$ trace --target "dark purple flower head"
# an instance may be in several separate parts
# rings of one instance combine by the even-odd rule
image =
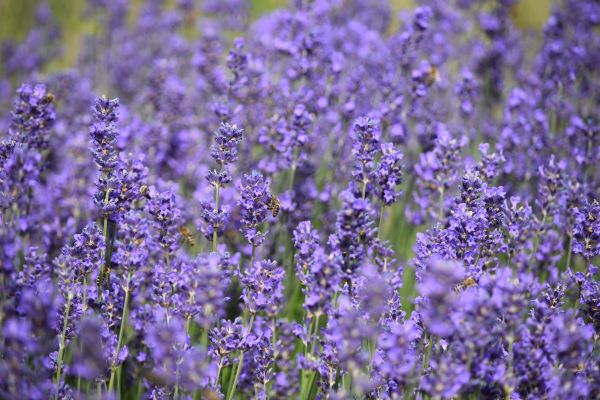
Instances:
[[[265,260],[256,262],[251,266],[239,275],[243,286],[242,298],[246,307],[250,313],[254,314],[260,312],[264,312],[270,316],[275,316],[281,308],[283,301],[283,280],[285,273],[282,267],[278,267],[276,261]]]
[[[379,146],[381,133],[380,128],[380,121],[366,117],[359,117],[354,123],[353,128],[354,134],[353,153],[358,160],[362,163],[371,163],[374,159],[375,155],[379,150]]]
[[[178,271],[177,289],[182,297],[181,302],[182,313],[186,319],[194,319],[203,329],[208,329],[223,316],[228,298],[227,291],[230,281],[229,277],[230,261],[228,254],[209,253],[205,255],[201,255],[192,260],[184,262]]]
[[[373,180],[375,184],[375,192],[381,201],[386,205],[390,205],[397,201],[401,196],[401,192],[396,187],[402,183],[402,162],[403,156],[401,152],[395,148],[392,143],[386,143],[381,146],[381,160],[373,172]]]
[[[548,344],[548,348],[555,354],[557,365],[568,370],[572,370],[580,367],[582,363],[585,364],[592,350],[592,339],[594,335],[594,331],[592,326],[584,324],[581,320],[576,318],[571,310],[554,315],[545,328],[544,337]]]
[[[204,223],[200,225],[199,229],[208,240],[213,240],[213,233],[216,229],[218,237],[221,237],[226,229],[230,214],[230,210],[229,206],[220,206],[220,210],[215,211],[213,202],[205,201],[200,202],[201,211],[201,215]]]
[[[421,312],[424,323],[432,334],[443,337],[447,337],[453,333],[454,327],[450,319],[450,312],[453,308],[457,299],[457,295],[455,289],[464,277],[464,268],[460,263],[453,261],[448,261],[434,258],[430,260],[427,265],[427,270],[423,275],[418,287],[420,293],[422,297],[421,305],[422,307]]]
[[[236,85],[246,71],[248,67],[248,55],[244,51],[244,38],[239,37],[234,40],[233,47],[229,51],[226,64],[227,66],[233,74],[233,78],[232,83]]]
[[[11,124],[10,129],[11,135],[15,141],[26,144],[28,146],[40,150],[46,149],[49,145],[48,140],[49,130],[53,125],[56,117],[53,103],[55,97],[49,92],[44,84],[36,84],[34,85],[24,84],[17,90],[18,96],[14,101],[13,110],[11,114]]]
[[[125,275],[134,273],[140,269],[146,267],[149,256],[149,244],[150,228],[147,219],[145,219],[142,213],[138,211],[129,211],[123,217],[119,224],[118,238],[113,251],[112,260],[118,267],[122,269]]]
[[[564,210],[566,198],[566,175],[565,170],[568,164],[563,160],[557,160],[553,154],[549,159],[546,165],[539,166],[540,185],[539,189],[539,194],[537,202],[544,215],[554,216],[555,214]]]
[[[116,124],[118,115],[119,99],[108,99],[105,97],[99,97],[93,107],[94,122],[90,129],[90,133],[94,160],[102,172],[107,173],[112,171],[115,167],[118,161],[118,155],[116,147],[117,133]]]
[[[220,328],[215,328],[210,331],[209,336],[210,343],[209,352],[217,363],[217,366],[222,368],[229,365],[233,362],[233,354],[240,348],[245,336],[245,332],[240,320],[238,319],[234,321],[223,320]]]
[[[40,152],[21,143],[11,143],[5,158],[0,158],[0,208],[9,210],[10,206],[25,210],[31,205],[31,193],[38,183],[40,178],[40,166],[42,158]]]
[[[320,239],[317,230],[313,229],[312,223],[309,221],[302,221],[293,232],[293,239],[296,250],[295,256],[297,263],[297,269],[302,283],[307,284],[305,277],[306,271],[310,266],[313,261],[312,258],[315,252],[320,245]]]
[[[465,145],[467,141],[465,137],[457,138],[453,138],[444,125],[438,124],[436,128],[436,138],[434,146],[431,150],[420,154],[419,159],[415,167],[417,189],[414,195],[417,206],[422,210],[418,210],[418,220],[424,219],[420,214],[427,213],[432,216],[443,214],[445,208],[444,195],[456,180],[459,171],[458,164],[460,157],[461,148]]]
[[[99,269],[102,264],[102,257],[105,247],[104,237],[96,223],[89,223],[80,234],[74,235],[74,244],[70,247],[64,247],[63,252],[66,257],[67,268],[69,268],[74,272],[74,276],[78,279],[84,275]]]
[[[351,191],[347,190],[341,193],[343,203],[342,208],[337,214],[335,233],[329,239],[329,243],[335,251],[336,261],[343,273],[349,277],[353,276],[356,271],[359,267],[365,256],[367,247],[375,237],[377,229],[373,227],[374,212],[369,201],[356,197]]]
[[[178,248],[180,235],[179,230],[183,223],[180,209],[178,208],[175,194],[169,190],[160,192],[153,186],[148,189],[148,195],[149,199],[146,205],[148,211],[152,216],[154,220],[158,235],[158,242],[167,254],[172,254]]]
[[[442,354],[440,358],[431,360],[430,366],[431,373],[427,375],[422,375],[419,388],[427,393],[432,397],[439,398],[451,398],[456,397],[472,378],[465,363],[446,354]]]
[[[430,20],[433,16],[432,9],[428,6],[424,6],[416,9],[414,13],[414,18],[413,22],[414,28],[418,31],[426,31],[429,26]]]
[[[476,79],[468,69],[464,69],[462,72],[462,81],[456,85],[455,91],[457,96],[460,100],[460,111],[463,118],[468,118],[472,117],[475,111],[478,92],[478,87]]]
[[[297,275],[299,280],[303,286],[303,290],[305,297],[304,305],[307,312],[307,316],[311,318],[316,314],[321,315],[326,313],[331,306],[330,301],[339,284],[341,276],[338,266],[332,262],[333,260],[325,254],[323,249],[320,244],[320,240],[317,231],[313,229],[312,224],[308,221],[302,221],[294,231],[293,235],[294,243],[296,249]]]
[[[581,254],[586,260],[590,260],[594,257],[600,254],[600,203],[596,200],[591,202],[586,201],[582,207],[574,209],[575,224],[573,231],[573,252],[576,254]]]
[[[265,234],[260,231],[262,223],[267,219],[268,205],[270,198],[270,182],[266,179],[256,170],[251,173],[244,176],[244,179],[240,187],[240,192],[241,198],[238,203],[241,209],[241,221],[245,227],[244,237],[255,247],[260,245],[265,239]]]
[[[243,129],[239,128],[235,125],[224,122],[214,134],[215,143],[211,147],[211,155],[216,162],[220,165],[227,165],[236,162],[238,155],[237,147],[242,139]]]
[[[391,324],[386,332],[382,333],[377,342],[377,351],[373,360],[374,370],[388,394],[396,393],[400,393],[409,380],[411,375],[415,372],[416,364],[418,361],[418,338],[420,338],[420,330],[413,321],[409,320],[402,323],[396,322]]]
[[[110,367],[110,354],[105,344],[106,341],[107,329],[104,323],[98,318],[87,318],[78,323],[77,334],[77,346],[74,346],[73,363],[71,372],[76,376],[88,380],[92,380],[102,377]]]
[[[488,143],[481,143],[479,146],[479,150],[482,158],[480,164],[478,165],[478,169],[481,174],[486,180],[489,183],[498,176],[499,171],[501,166],[505,160],[504,156],[501,150],[491,153],[489,152],[490,147]]]
[[[146,186],[148,171],[145,162],[145,156],[134,156],[132,153],[122,156],[123,161],[119,163],[114,179],[118,184],[119,188],[117,202],[120,216],[134,208],[134,203],[143,197],[143,187]],[[112,198],[109,193],[109,197]]]
[[[223,187],[232,181],[232,178],[230,174],[227,170],[221,170],[213,169],[209,170],[206,176],[206,180],[212,185],[216,187],[216,186]]]

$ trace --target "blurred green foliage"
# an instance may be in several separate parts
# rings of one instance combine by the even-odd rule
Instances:
[[[0,40],[9,38],[18,40],[23,38],[32,26],[34,22],[35,9],[41,0],[0,0]],[[86,0],[50,0],[51,8],[55,17],[68,36],[78,36],[82,31],[81,13],[84,8]],[[551,0],[521,0],[515,8],[514,17],[519,26],[525,28],[540,28],[549,16]],[[287,0],[251,0],[252,6],[252,16],[255,18],[265,13],[287,4]],[[413,7],[415,0],[390,0],[395,11]],[[132,7],[137,7],[142,0],[131,0]]]

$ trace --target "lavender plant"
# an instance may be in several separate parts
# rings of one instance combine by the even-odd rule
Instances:
[[[543,29],[522,29],[518,0],[420,0],[398,14],[387,0],[297,1],[257,18],[246,1],[157,1],[125,2],[85,1],[80,52],[63,68],[71,33],[44,0],[40,2],[35,25],[22,41],[0,41],[0,398],[5,399],[414,399],[600,399],[600,171],[597,167],[600,151],[600,4],[592,0],[555,0]]]

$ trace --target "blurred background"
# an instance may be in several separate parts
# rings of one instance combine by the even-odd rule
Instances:
[[[48,0],[53,17],[61,28],[68,50],[48,67],[50,70],[63,68],[73,64],[78,55],[83,34],[92,32],[94,28],[90,24],[88,19],[82,18],[87,0]],[[9,41],[18,42],[23,40],[35,22],[35,14],[37,7],[43,0],[0,0],[0,42]],[[514,8],[512,15],[517,25],[523,29],[541,29],[550,14],[551,0],[521,0]],[[255,19],[266,13],[288,4],[289,0],[248,0],[251,4],[251,16]],[[396,11],[396,15],[404,9],[412,8],[419,1],[409,0],[389,0]],[[134,19],[137,11],[145,0],[130,0],[131,5],[130,10],[131,19]],[[176,0],[164,0],[168,3],[175,5]]]

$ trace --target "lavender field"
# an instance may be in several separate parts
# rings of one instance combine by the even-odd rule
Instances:
[[[298,0],[260,15],[245,0],[90,0],[82,3],[67,25],[56,12],[56,3],[26,1],[32,24],[22,36],[0,37],[0,399],[301,399],[600,399],[600,2],[593,0],[555,0],[540,29],[522,24],[524,9],[517,0],[416,0],[413,8],[401,9],[385,0]]]

